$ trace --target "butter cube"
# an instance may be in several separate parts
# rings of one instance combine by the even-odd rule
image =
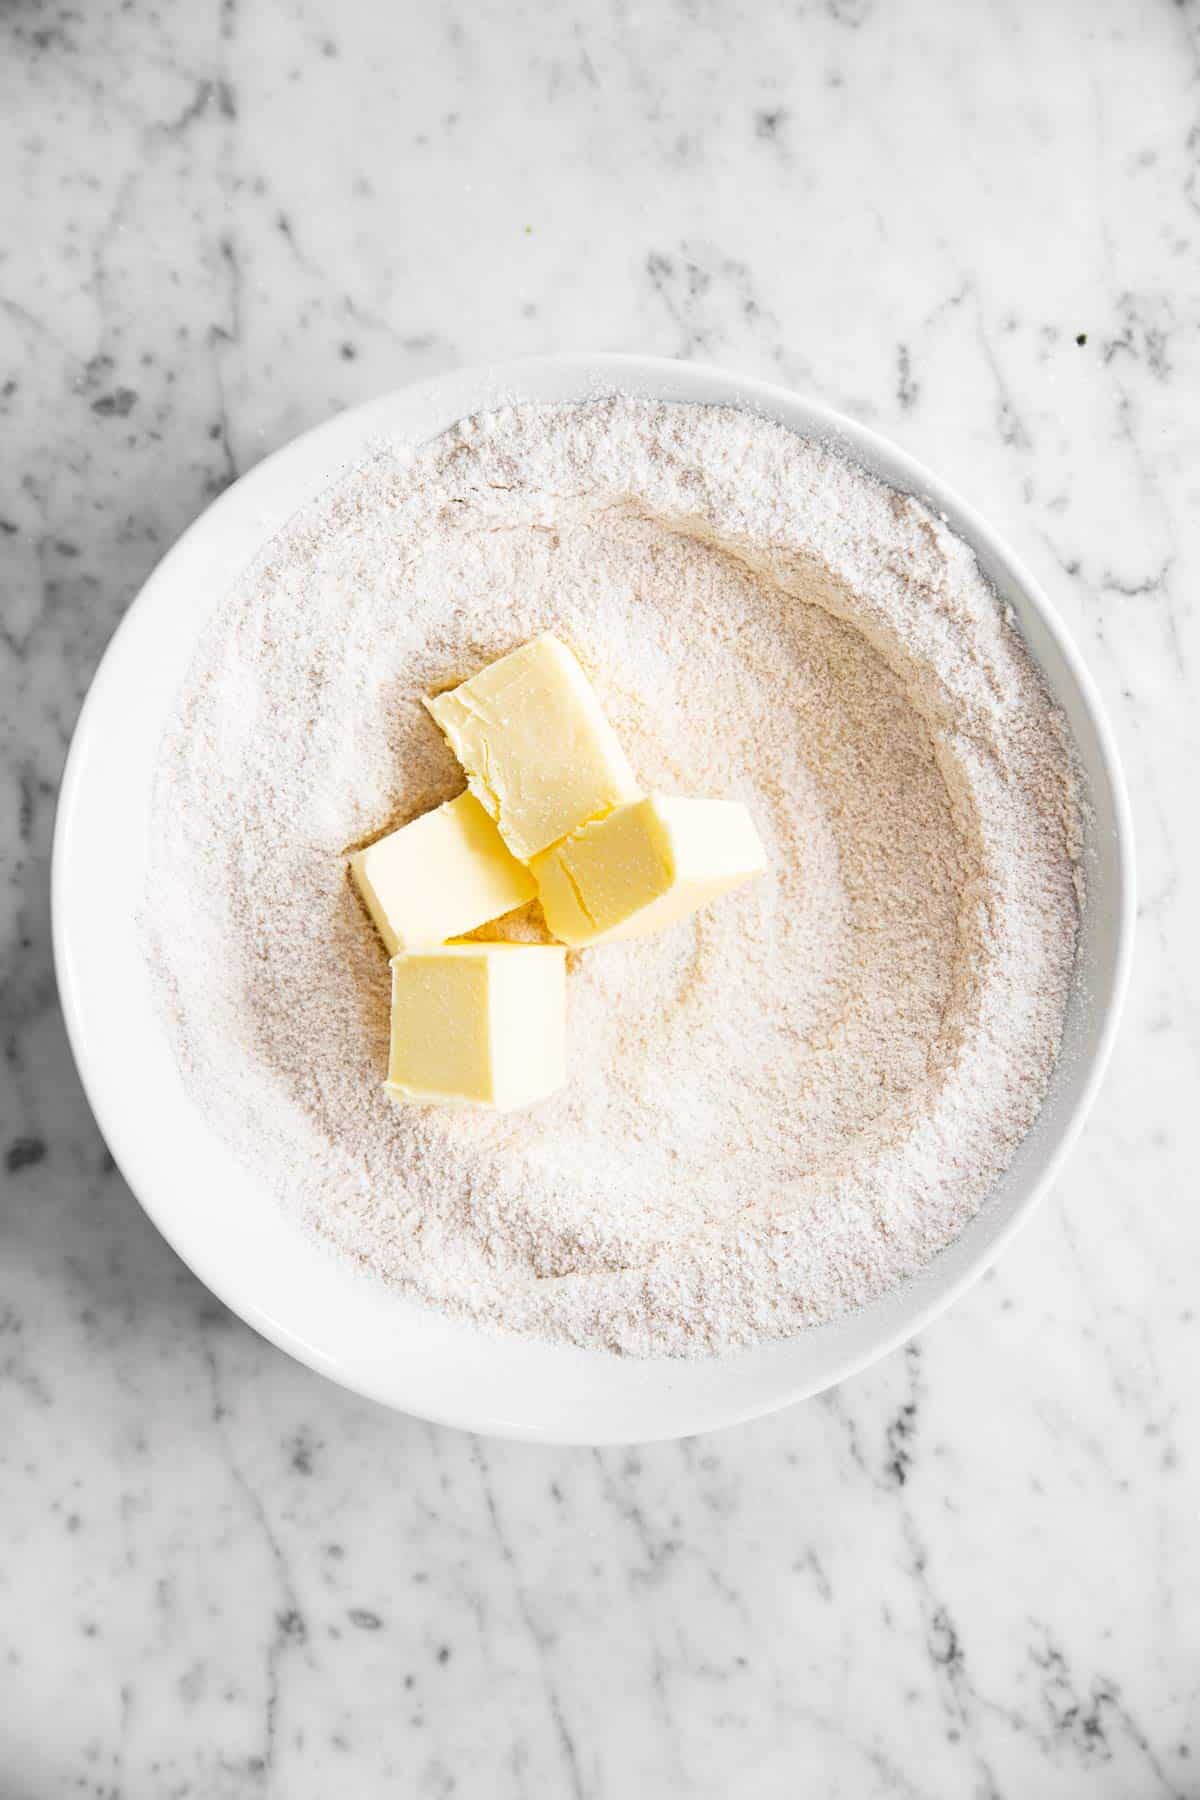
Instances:
[[[572,652],[554,636],[546,633],[491,664],[453,690],[425,702],[467,773],[469,786],[498,827],[512,854],[525,862],[590,819],[636,797],[640,791],[631,768],[589,682]]]
[[[489,815],[469,791],[376,841],[350,858],[350,871],[389,952],[439,944],[465,934],[531,900],[537,889],[526,868],[510,854]]]
[[[397,1100],[473,1103],[505,1111],[528,1105],[554,1092],[565,1081],[565,952],[561,947],[503,943],[461,943],[398,954],[391,962],[393,980],[390,1057],[386,1089]]]
[[[553,935],[572,947],[648,935],[679,921],[701,905],[766,870],[766,857],[750,814],[739,802],[651,796],[620,807],[583,827],[531,861],[546,922]]]

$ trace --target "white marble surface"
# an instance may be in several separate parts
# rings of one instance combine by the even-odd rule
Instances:
[[[370,0],[232,0],[177,6],[0,4],[0,629],[3,910],[0,1257],[0,1794],[26,1797],[631,1796],[1145,1797],[1200,1794],[1200,1620],[1197,1153],[1200,578],[1200,12],[1194,0],[738,3],[383,5]],[[382,1413],[290,1363],[223,1311],[173,1257],[114,1173],[73,1076],[55,1001],[46,912],[54,790],[77,707],[111,628],[160,552],[236,472],[333,409],[440,367],[551,347],[635,348],[708,359],[793,384],[889,431],[978,502],[1043,577],[1078,638],[1115,715],[1136,808],[1142,881],[1140,945],[1129,1015],[1101,1104],[1055,1193],[1000,1268],[915,1345],[816,1404],[706,1440],[626,1452],[542,1451],[484,1442]]]

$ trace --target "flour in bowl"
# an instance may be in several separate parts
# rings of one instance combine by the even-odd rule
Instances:
[[[184,1078],[209,1117],[286,1206],[341,1253],[417,1300],[506,1329],[637,1354],[703,1355],[786,1335],[866,1303],[928,1263],[979,1210],[1037,1113],[1059,1046],[1078,930],[1076,798],[1066,727],[970,550],[928,511],[826,449],[746,411],[609,398],[571,407],[514,407],[468,421],[419,450],[386,447],[279,535],[207,627],[161,752],[144,931]],[[397,1105],[385,1095],[389,984],[386,957],[345,876],[346,851],[460,791],[460,768],[420,701],[546,630],[573,645],[646,789],[744,800],[764,835],[771,873],[660,937],[571,957],[568,1087],[524,1114]],[[537,938],[535,906],[488,932]]]

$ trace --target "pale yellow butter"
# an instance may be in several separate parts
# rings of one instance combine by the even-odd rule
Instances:
[[[350,858],[350,871],[390,954],[400,950],[436,945],[476,929],[534,898],[536,887],[526,868],[510,854],[490,817],[469,791],[401,827]]]
[[[467,773],[470,788],[493,819],[512,854],[525,862],[585,822],[636,796],[640,792],[631,767],[574,653],[552,635],[546,633],[490,665],[454,689],[425,702]]]
[[[571,947],[644,936],[676,923],[701,905],[766,870],[765,854],[749,811],[738,802],[651,796],[629,803],[588,824],[531,861],[546,922],[553,935]]]
[[[554,1092],[565,1080],[565,952],[561,947],[504,943],[459,943],[399,954],[392,961],[391,1047],[386,1091],[396,1100],[474,1103],[505,1111],[532,1104]]]

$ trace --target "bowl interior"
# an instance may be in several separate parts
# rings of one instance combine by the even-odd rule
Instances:
[[[184,1260],[236,1312],[290,1353],[357,1391],[414,1414],[486,1432],[564,1442],[630,1442],[686,1434],[754,1416],[825,1388],[902,1342],[979,1275],[1049,1183],[1084,1113],[1107,1056],[1127,970],[1132,913],[1130,831],[1110,734],[1089,679],[1042,595],[981,520],[909,458],[861,427],[777,389],[695,366],[642,358],[562,357],[456,373],[397,393],[337,418],[271,457],[221,497],[183,537],[152,576],[112,641],[81,715],[63,783],[54,846],[53,892],[55,953],[66,1021],[86,1089],[114,1156],[143,1205]],[[987,1205],[962,1235],[921,1275],[849,1318],[736,1357],[700,1362],[638,1362],[486,1333],[407,1303],[325,1253],[265,1195],[191,1103],[156,1009],[135,925],[146,870],[154,767],[164,724],[204,623],[263,542],[383,436],[419,443],[466,414],[509,400],[574,400],[616,389],[664,400],[745,404],[808,436],[822,437],[891,484],[925,499],[966,540],[1017,619],[1072,727],[1085,786],[1088,900],[1062,1052],[1042,1111]]]

